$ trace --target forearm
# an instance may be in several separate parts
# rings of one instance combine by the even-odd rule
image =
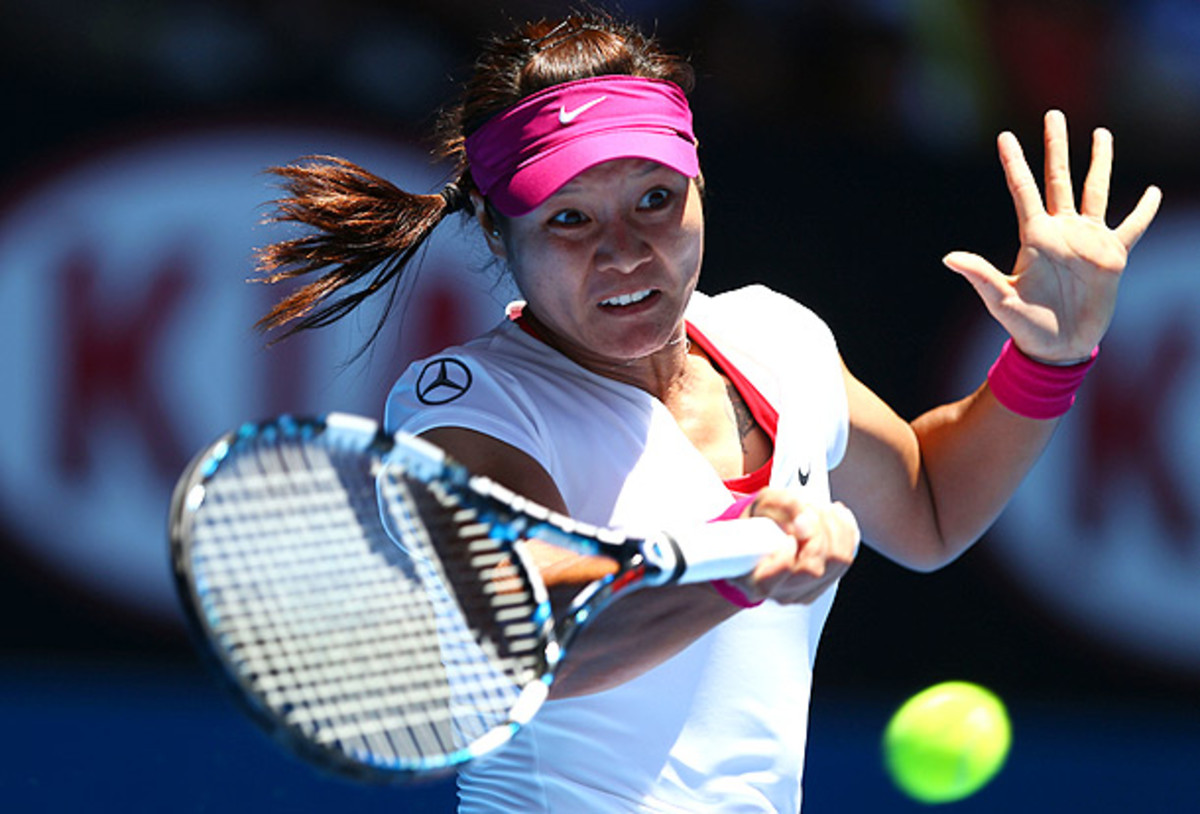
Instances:
[[[590,694],[609,689],[635,678],[677,654],[710,630],[737,613],[739,609],[718,595],[710,585],[706,583],[643,590],[618,598],[589,624],[571,644],[550,692],[553,699]],[[568,601],[578,586],[564,587],[552,592]]]
[[[736,502],[725,516],[736,523],[738,517],[766,518],[774,536],[767,552],[743,576],[727,581],[720,591],[707,582],[636,592],[611,604],[572,646],[553,690],[557,697],[596,692],[630,680],[679,653],[694,641],[743,609],[754,607],[769,599],[781,605],[809,604],[827,591],[849,568],[858,550],[860,535],[856,518],[843,504],[810,504],[793,491],[767,487],[748,500]],[[547,569],[547,578],[559,586],[563,571],[552,566]],[[755,548],[744,540],[729,539],[730,547]],[[568,564],[577,577],[585,576],[577,564]],[[734,524],[718,523],[723,533]],[[555,608],[563,613],[561,602]]]
[[[932,570],[947,564],[966,550],[996,519],[1053,434],[1057,421],[1025,419],[999,404],[986,384],[965,399],[938,407],[909,422],[898,416],[880,399],[847,371],[846,380],[852,428],[845,458],[831,476],[835,496],[845,501],[859,518],[865,542],[899,564],[919,570]]]
[[[936,408],[914,420],[911,425],[919,445],[923,478],[927,486],[941,551],[933,564],[940,565],[955,559],[991,526],[1048,444],[1058,423],[1058,419],[1038,420],[1019,416],[1000,404],[986,385],[964,400]]]

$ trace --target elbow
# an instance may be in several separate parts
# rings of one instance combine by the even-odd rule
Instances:
[[[938,554],[910,558],[903,560],[899,563],[907,569],[919,573],[933,573],[949,565],[957,559],[957,555]]]
[[[879,547],[880,552],[895,563],[911,571],[922,573],[933,573],[946,567],[958,560],[979,538],[972,538],[960,540],[948,540],[940,538],[912,542],[906,545]]]
[[[931,493],[930,510],[919,522],[913,522],[907,526],[909,538],[897,547],[898,561],[908,569],[923,573],[935,572],[954,563],[980,539],[995,519],[994,514],[981,523],[977,518],[964,519],[956,513],[943,511]]]

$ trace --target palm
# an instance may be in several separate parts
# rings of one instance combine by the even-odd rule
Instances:
[[[1017,214],[1021,246],[1011,274],[1004,275],[980,256],[958,251],[946,256],[945,263],[970,281],[989,309],[1025,353],[1054,363],[1084,359],[1105,333],[1112,318],[1118,285],[1130,250],[1152,221],[1162,195],[1151,186],[1132,213],[1114,229],[1105,224],[1112,156],[1112,136],[1102,128],[1094,134],[1091,166],[1084,184],[1080,209],[1076,210],[1068,163],[1066,123],[1060,112],[1053,111],[1046,116],[1046,192],[1045,205],[1016,137],[1004,132],[998,141],[1000,155]]]

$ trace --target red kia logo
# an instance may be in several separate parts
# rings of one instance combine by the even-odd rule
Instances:
[[[1200,413],[1200,278],[1197,266],[1200,212],[1174,211],[1162,215],[1135,249],[1124,277],[1115,321],[1103,342],[1099,359],[1048,449],[1000,519],[985,545],[988,554],[1008,568],[1015,582],[1071,626],[1116,649],[1168,666],[1200,673]],[[968,341],[956,366],[959,395],[977,386],[1004,338],[991,325],[980,328]]]
[[[0,375],[6,385],[0,413],[4,453],[0,458],[0,521],[25,554],[102,599],[155,614],[175,613],[165,546],[165,514],[173,481],[194,452],[229,427],[282,412],[301,414],[339,410],[380,417],[385,393],[408,361],[488,327],[502,316],[505,294],[485,272],[487,252],[475,229],[461,229],[457,217],[441,226],[416,275],[418,307],[399,308],[373,351],[351,366],[345,365],[373,329],[378,312],[368,309],[335,327],[270,347],[250,327],[282,289],[246,283],[253,273],[253,249],[283,236],[285,229],[260,225],[268,202],[280,194],[263,169],[313,153],[340,154],[416,192],[437,192],[445,178],[420,149],[394,140],[333,129],[246,126],[161,134],[110,147],[18,186],[0,217]]]

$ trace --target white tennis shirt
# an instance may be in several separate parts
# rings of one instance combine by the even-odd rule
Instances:
[[[811,605],[786,607],[770,602],[737,614],[661,665],[616,688],[582,697],[549,702],[506,748],[459,773],[460,812],[575,814],[618,812],[795,812],[799,810],[813,660],[836,589],[832,588]],[[573,517],[637,532],[706,521],[719,515],[731,502],[730,490],[684,434],[663,404],[641,389],[592,374],[507,321],[480,338],[413,364],[399,379],[388,398],[384,426],[416,433],[447,426],[474,429],[521,449],[541,464],[555,481]],[[828,327],[808,309],[763,287],[753,286],[713,297],[695,293],[686,317],[766,399],[779,415],[769,484],[795,490],[810,502],[829,502],[828,471],[842,459],[848,431],[847,407],[837,348]]]

